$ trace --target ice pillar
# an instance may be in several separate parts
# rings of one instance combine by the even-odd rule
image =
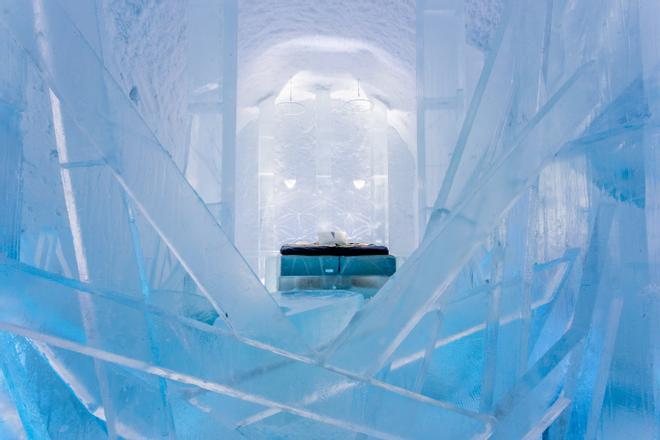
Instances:
[[[237,0],[224,0],[223,17],[223,117],[222,148],[222,206],[221,223],[230,242],[235,242],[235,179],[236,157],[236,114],[237,92],[237,42],[238,8]]]

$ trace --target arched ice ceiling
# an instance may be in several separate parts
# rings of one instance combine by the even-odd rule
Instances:
[[[303,70],[327,77],[348,75],[361,80],[361,88],[370,96],[381,100],[392,112],[397,121],[392,121],[396,128],[409,134],[413,127],[415,102],[415,0],[334,0],[326,1],[290,0],[283,2],[276,0],[240,0],[238,47],[239,108],[243,109],[257,105],[261,101],[277,95],[291,77]]]

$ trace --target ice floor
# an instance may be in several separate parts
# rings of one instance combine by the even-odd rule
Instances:
[[[5,439],[581,439],[660,439],[660,3],[656,0],[319,0],[0,0],[0,438]],[[341,289],[273,292],[279,245],[340,227],[354,240],[385,245],[397,256],[398,269],[377,294]]]

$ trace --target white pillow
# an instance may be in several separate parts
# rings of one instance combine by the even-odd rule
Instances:
[[[317,233],[318,239],[319,244],[328,246],[333,245],[347,245],[347,236],[346,232],[342,231],[326,231]]]

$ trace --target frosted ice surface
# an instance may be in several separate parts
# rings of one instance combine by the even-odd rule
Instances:
[[[61,150],[90,151],[97,155],[103,166],[108,166],[128,195],[198,283],[201,290],[222,316],[226,317],[238,331],[246,323],[245,332],[264,332],[260,337],[302,351],[306,349],[290,325],[282,316],[275,303],[251,272],[244,260],[228,240],[216,221],[183,177],[153,134],[127,100],[93,51],[80,36],[68,16],[56,3],[45,2],[35,14],[39,19],[36,23],[40,28],[36,39],[32,25],[21,26],[21,21],[31,16],[30,7],[27,3],[14,4],[3,11],[5,21],[10,27],[7,31],[26,52],[27,63],[36,63],[44,80],[51,91],[51,100],[58,109],[62,108],[70,112],[75,123],[86,135],[85,144],[67,145],[63,127],[55,128],[56,134],[60,130]],[[284,333],[279,336],[273,327],[267,330],[254,324],[264,319],[280,324]],[[199,242],[204,242],[203,252],[192,247],[193,240],[183,235],[184,229],[199,236]],[[217,264],[225,266],[232,279],[213,270]],[[73,64],[67,58],[64,52],[75,50],[78,54]],[[153,173],[146,172],[143,166],[148,163],[153,164]],[[68,162],[64,156],[59,150],[60,161]],[[168,206],[178,206],[172,211]],[[231,291],[241,292],[231,296]],[[96,87],[103,82],[105,87]]]
[[[0,438],[294,438],[525,438],[529,439],[660,438],[660,77],[660,5],[654,0],[525,1],[521,0],[429,0],[388,5],[375,0],[314,2],[197,1],[182,3],[100,0],[81,6],[70,0],[0,1],[0,342]],[[397,261],[397,271],[373,297],[363,288],[269,292],[257,275],[266,263],[254,254],[265,216],[261,204],[229,220],[226,196],[235,190],[226,177],[236,172],[238,206],[251,194],[268,209],[292,190],[254,183],[270,171],[290,168],[262,166],[247,138],[277,151],[282,165],[301,161],[285,154],[341,141],[345,150],[358,138],[379,145],[370,154],[391,155],[387,133],[397,131],[397,143],[411,142],[415,68],[417,72],[418,145],[401,149],[418,155],[419,174],[408,176],[425,196],[432,195],[404,225],[421,219],[418,248]],[[283,89],[281,78],[316,78],[314,93],[328,97],[332,86],[363,73],[371,98],[378,100],[378,119],[387,129],[361,132],[359,121],[333,107],[331,118],[351,118],[350,133],[326,133],[323,124],[282,123],[282,118],[250,119]],[[349,198],[334,210],[367,228],[355,233],[365,237],[412,237],[417,232],[376,222],[403,194],[394,184],[413,167],[378,156],[370,167],[347,164],[346,170],[377,170],[380,186],[362,176],[353,190],[378,195],[378,212]],[[239,45],[238,86],[221,78],[233,54],[222,52],[235,25]],[[232,104],[221,99],[238,95],[237,141],[221,133]],[[287,136],[270,136],[277,127],[309,139],[309,125],[316,143],[285,150]],[[336,263],[358,280],[371,265],[343,258]],[[281,55],[297,67],[279,65],[271,72],[273,58]],[[223,15],[224,7],[239,7],[239,21]],[[394,71],[372,73],[374,58]],[[234,242],[231,222],[249,235]],[[287,237],[289,224],[279,224],[272,236]],[[304,56],[302,48],[323,47],[322,55]],[[333,187],[332,201],[349,193]],[[255,172],[255,182],[245,180],[246,168]],[[307,59],[310,72],[297,72]]]
[[[418,435],[443,428],[458,435],[464,433],[473,435],[486,430],[485,417],[408,394],[404,390],[379,383],[362,382],[344,373],[334,372],[313,363],[311,359],[278,352],[275,348],[251,340],[239,339],[230,333],[187,319],[145,309],[144,305],[106,293],[85,291],[83,285],[64,279],[51,281],[27,268],[10,264],[2,266],[2,293],[4,306],[0,327],[47,344],[85,354],[128,369],[190,384],[207,391],[222,394],[256,404],[287,411],[351,430],[381,437],[402,436],[411,429],[403,423],[407,417],[419,417]],[[94,324],[95,338],[87,338],[86,317],[79,314],[79,304],[83,300],[93,303],[96,309],[105,311]],[[379,407],[378,414],[351,411],[352,403],[359,396]],[[135,399],[123,391],[120,396],[128,401],[113,401],[117,414],[129,404],[135,404]],[[123,325],[117,327],[110,316],[122,316]],[[126,386],[133,380],[131,371],[126,371]],[[33,316],[26,315],[26,307],[33,307]],[[151,338],[139,337],[150,328]],[[160,402],[155,396],[150,401],[154,406]],[[115,425],[122,424],[122,417],[116,417]],[[21,291],[22,301],[12,294]],[[153,353],[152,343],[158,347],[157,353]],[[291,375],[305,380],[290,380]]]

